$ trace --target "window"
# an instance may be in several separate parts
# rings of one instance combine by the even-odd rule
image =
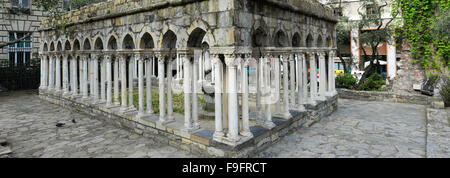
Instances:
[[[378,11],[377,13],[377,9],[376,6],[372,5],[367,5],[366,8],[366,12],[367,16],[373,15],[377,15]]]
[[[29,67],[32,54],[32,42],[31,37],[27,37],[22,41],[12,44],[11,43],[8,47],[9,61],[10,65],[16,65],[14,66],[21,65],[25,65]],[[9,41],[13,41],[20,38],[25,37],[23,36],[29,32],[9,32]]]
[[[11,0],[11,7],[14,8],[25,8],[29,9],[30,4],[30,0]]]
[[[69,2],[69,0],[63,0],[62,5],[63,11],[70,11],[71,10],[71,6]]]

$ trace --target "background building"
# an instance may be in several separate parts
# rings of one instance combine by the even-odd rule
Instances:
[[[319,0],[324,4],[328,5],[334,8],[336,13],[339,13],[343,16],[348,18],[348,23],[356,22],[361,20],[361,16],[358,12],[358,10],[361,12],[371,14],[375,13],[376,8],[370,5],[365,5],[363,0]],[[395,46],[395,42],[394,42],[380,44],[378,48],[378,54],[382,56],[380,63],[381,66],[384,66],[380,72],[383,76],[389,79],[393,79],[397,74],[397,61],[400,60],[400,50],[397,50]],[[359,35],[358,28],[356,27],[351,30],[350,43],[348,44],[348,48],[344,48],[341,52],[344,57],[351,57],[354,65],[351,68],[351,72],[352,74],[356,73],[360,75],[363,73],[364,69],[368,64],[365,60],[364,54],[362,50],[359,46]],[[380,3],[384,4],[385,1],[389,4],[381,9],[381,17],[383,20],[384,24],[388,21],[392,19],[391,12],[391,0],[380,0],[379,4]],[[366,48],[367,55],[371,55],[372,50]],[[376,29],[376,27],[371,28],[363,29],[368,31]]]

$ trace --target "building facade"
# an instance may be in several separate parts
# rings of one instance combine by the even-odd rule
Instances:
[[[321,0],[322,3],[332,7],[337,12],[341,15],[348,18],[348,23],[356,22],[361,20],[361,16],[358,12],[369,14],[374,14],[376,8],[367,3],[363,0]],[[397,75],[397,70],[398,66],[397,63],[400,58],[400,50],[397,50],[396,46],[395,41],[386,43],[380,44],[378,48],[378,54],[381,55],[380,65],[383,66],[381,71],[377,71],[379,72],[388,79],[394,79]],[[340,52],[346,57],[351,57],[354,65],[351,68],[351,73],[355,74],[359,77],[363,74],[364,68],[368,66],[368,62],[364,60],[364,52],[360,48],[358,35],[359,37],[359,31],[356,26],[350,33],[350,43],[344,52]],[[378,3],[382,4],[386,3],[389,4],[381,9],[381,18],[385,25],[387,21],[392,20],[391,9],[391,0],[379,0]],[[369,28],[363,29],[363,31],[369,31],[374,30],[378,27]],[[372,51],[373,50],[366,48],[367,55],[371,55]]]

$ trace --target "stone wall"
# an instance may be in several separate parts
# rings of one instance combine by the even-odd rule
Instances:
[[[301,112],[291,111],[293,117],[287,120],[274,117],[273,121],[276,125],[276,127],[269,129],[258,126],[252,126],[250,129],[254,137],[241,143],[236,146],[232,146],[217,142],[212,139],[213,130],[201,129],[192,133],[187,133],[182,130],[182,124],[175,123],[164,126],[157,123],[157,115],[150,119],[141,119],[128,115],[124,115],[120,112],[115,112],[110,109],[92,104],[83,100],[64,96],[51,94],[41,90],[39,96],[43,99],[66,108],[85,113],[95,118],[116,126],[146,137],[155,139],[156,141],[167,144],[180,149],[188,151],[201,157],[252,157],[278,141],[282,137],[304,127],[308,127],[312,124],[320,121],[320,119],[329,115],[337,109],[337,95],[328,98],[324,101],[318,101],[317,105],[313,106],[307,105],[308,112]]]
[[[34,5],[30,5],[30,14],[12,13],[11,7],[10,0],[0,0],[2,6],[0,9],[0,42],[9,42],[9,32],[19,32],[36,31],[32,36],[32,41],[33,53],[32,58],[37,56],[39,48],[40,38],[39,32],[36,32],[40,29],[41,21],[47,17],[46,13],[39,9]],[[8,47],[2,47],[0,53],[0,61],[8,59]]]
[[[444,105],[443,101],[441,97],[432,97],[424,95],[414,94],[401,94],[392,92],[364,91],[359,91],[344,89],[337,89],[340,98],[349,99],[361,100],[366,101],[383,101],[392,102],[405,103],[425,105],[432,105],[433,107],[442,108]]]

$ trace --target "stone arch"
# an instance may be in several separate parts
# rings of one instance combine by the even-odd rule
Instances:
[[[141,38],[139,40],[139,48],[142,49],[151,49],[155,47],[153,38],[150,33],[146,32],[141,36]]]
[[[171,30],[169,30],[165,33],[164,33],[161,45],[161,48],[165,48],[172,49],[176,48],[177,37],[175,33]]]
[[[277,31],[274,35],[273,41],[273,45],[276,47],[287,47],[289,43],[288,44],[288,39],[286,33],[282,30],[281,29]]]
[[[57,46],[57,51],[62,51],[62,45],[61,41],[58,41]]]
[[[135,49],[134,38],[131,36],[133,35],[127,34],[122,38],[121,42],[122,46],[122,49]]]
[[[333,46],[333,42],[330,35],[328,35],[326,39],[326,47],[332,48]]]
[[[206,40],[208,44],[209,45],[214,46],[215,42],[214,35],[212,35],[210,29],[209,31],[209,27],[210,25],[206,22],[200,19],[196,19],[198,20],[193,21],[191,25],[187,31],[186,35],[188,35],[185,37],[189,38],[190,34],[191,34],[196,30],[200,29],[206,32],[204,37],[203,40],[204,41]],[[181,36],[180,38],[182,38]],[[184,45],[183,43],[182,45]]]
[[[94,41],[94,49],[97,50],[103,50],[104,48],[103,41],[101,37],[97,37]]]
[[[50,44],[50,51],[55,51],[54,43],[53,40]]]
[[[292,38],[292,47],[300,47],[301,45],[301,37],[299,33],[297,32],[295,32]]]
[[[66,40],[64,46],[64,50],[66,51],[70,51],[71,49],[71,45],[69,40]]]
[[[92,48],[91,47],[91,43],[89,39],[87,38],[86,38],[83,43],[83,50],[91,50]]]
[[[117,41],[117,36],[113,35],[111,35],[108,39],[107,45],[107,49],[112,50],[116,50],[118,46]]]
[[[45,41],[42,49],[45,53],[46,52],[48,51],[48,46],[46,42]]]
[[[258,27],[257,29],[253,31],[252,36],[252,47],[264,47],[268,46],[268,35],[266,31],[262,27]]]
[[[316,41],[316,47],[323,47],[324,46],[323,39],[321,34],[319,34]]]
[[[80,43],[78,39],[75,39],[72,45],[73,45],[72,50],[75,51],[80,50]]]
[[[306,47],[313,47],[313,38],[311,34],[308,34],[306,38]]]
[[[202,47],[203,38],[205,37],[206,33],[206,31],[200,28],[195,28],[189,35],[189,37],[187,43],[187,47]]]

